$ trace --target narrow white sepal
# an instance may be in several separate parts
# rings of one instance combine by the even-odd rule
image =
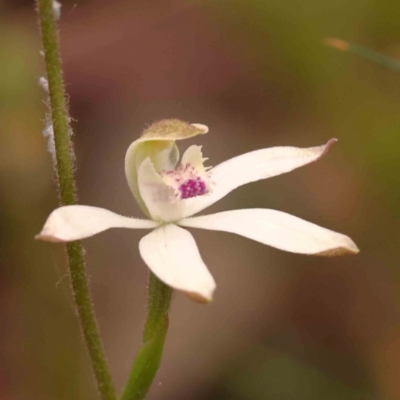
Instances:
[[[41,240],[53,242],[69,242],[86,238],[111,228],[151,229],[160,225],[154,221],[131,218],[122,216],[105,209],[96,207],[80,205],[72,205],[59,208],[53,211],[48,218],[41,232],[34,238]]]
[[[267,209],[244,209],[223,212],[215,214],[184,219],[178,223],[181,226],[231,232],[279,249],[291,252],[298,253],[318,255],[340,255],[348,253],[355,254],[360,251],[355,244],[348,236],[332,231],[283,212]]]
[[[161,226],[142,238],[139,244],[140,253],[143,259],[152,272],[162,281],[169,286],[175,289],[185,292],[193,299],[200,302],[208,302],[212,300],[212,296],[216,286],[214,279],[208,270],[201,257],[195,241],[191,234],[186,230],[172,224]]]
[[[286,173],[305,165],[318,160],[327,153],[329,149],[337,140],[332,138],[325,145],[308,148],[286,147],[276,147],[258,150],[241,155],[228,160],[216,166],[209,171],[213,184],[213,190],[209,195],[197,197],[193,199],[188,199],[185,209],[181,217],[188,217],[197,213],[210,206],[238,187],[253,182]]]

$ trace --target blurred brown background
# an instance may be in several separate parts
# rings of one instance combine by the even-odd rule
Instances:
[[[80,203],[103,207],[125,215],[141,215],[124,179],[123,160],[127,147],[150,122],[172,117],[207,124],[211,132],[200,139],[211,166],[242,152],[278,145],[311,146],[325,143],[332,136],[340,139],[327,157],[317,163],[289,174],[238,189],[206,212],[249,207],[275,208],[350,235],[362,250],[359,256],[324,259],[284,253],[240,237],[224,233],[197,231],[193,233],[218,285],[214,303],[207,306],[195,304],[180,293],[174,297],[163,363],[147,399],[318,400],[400,400],[400,313],[399,309],[400,169],[400,75],[356,57],[324,46],[323,38],[337,37],[359,43],[395,58],[400,57],[400,3],[396,0],[319,1],[315,0],[236,0],[226,1],[144,0],[133,1],[78,0],[63,1],[60,29],[65,76],[74,126]],[[42,132],[45,113],[44,95],[36,82],[44,72],[33,1],[0,0],[0,357],[0,398],[6,400],[97,399],[96,388],[72,303],[62,246],[35,242],[33,238],[57,203],[50,156]],[[113,230],[84,241],[95,306],[115,384],[121,391],[140,342],[145,315],[147,270],[136,249],[143,231]]]

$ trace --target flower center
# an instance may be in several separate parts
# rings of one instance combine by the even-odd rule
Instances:
[[[188,163],[180,166],[174,170],[162,171],[160,174],[165,183],[172,188],[176,199],[186,199],[204,195],[210,192],[210,179],[209,174],[205,171],[200,171],[194,168],[191,164]]]
[[[203,181],[198,177],[195,179],[190,179],[184,183],[179,186],[179,190],[181,194],[182,199],[194,197],[206,194],[207,192],[205,182]]]

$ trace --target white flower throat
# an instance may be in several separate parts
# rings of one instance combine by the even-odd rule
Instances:
[[[210,174],[203,168],[197,169],[189,163],[182,164],[174,170],[161,171],[160,175],[163,180],[173,192],[173,199],[178,200],[186,199],[205,195],[211,192],[212,183],[210,179]]]

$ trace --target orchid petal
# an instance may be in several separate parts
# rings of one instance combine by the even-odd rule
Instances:
[[[329,230],[286,213],[274,210],[266,209],[245,209],[222,212],[215,214],[184,219],[178,223],[180,226],[222,231],[231,232],[279,249],[291,252],[298,253],[330,256],[331,255],[340,255],[348,253],[356,254],[359,250],[353,241],[348,237],[342,234]]]
[[[336,139],[332,139],[325,145],[308,148],[284,147],[276,147],[258,150],[235,157],[220,164],[210,170],[211,178],[214,184],[212,192],[205,196],[199,196],[186,202],[184,217],[193,215],[208,207],[216,202],[238,187],[245,184],[283,174],[310,163],[318,160],[327,153],[332,144],[336,142]]]
[[[205,170],[203,163],[208,159],[203,157],[201,149],[201,146],[193,145],[192,145],[185,151],[182,157],[181,164],[184,165],[189,164],[192,166],[197,170]]]
[[[136,219],[122,216],[102,208],[80,205],[71,205],[59,208],[53,211],[48,218],[41,232],[34,238],[46,241],[55,242],[68,242],[86,238],[111,228],[151,229],[160,225],[153,221]]]
[[[143,259],[150,269],[159,279],[172,288],[185,292],[196,301],[203,302],[208,302],[212,300],[212,295],[216,285],[214,280],[203,261],[201,257],[195,241],[191,234],[186,230],[174,225],[163,225],[153,231],[141,239],[139,246],[140,253]]]
[[[149,211],[140,195],[140,191],[138,185],[138,171],[143,161],[147,159],[152,160],[153,165],[158,168],[158,170],[174,168],[179,158],[179,150],[173,141],[154,141],[148,142],[140,139],[132,143],[127,152],[125,159],[125,172],[128,184],[139,206],[146,215],[150,217]]]
[[[181,202],[177,201],[174,201],[174,195],[173,191],[162,179],[155,169],[153,164],[148,157],[140,166],[138,173],[138,184],[141,197],[146,205],[152,219],[159,221],[170,221],[176,219],[180,219],[182,215],[181,206]]]

